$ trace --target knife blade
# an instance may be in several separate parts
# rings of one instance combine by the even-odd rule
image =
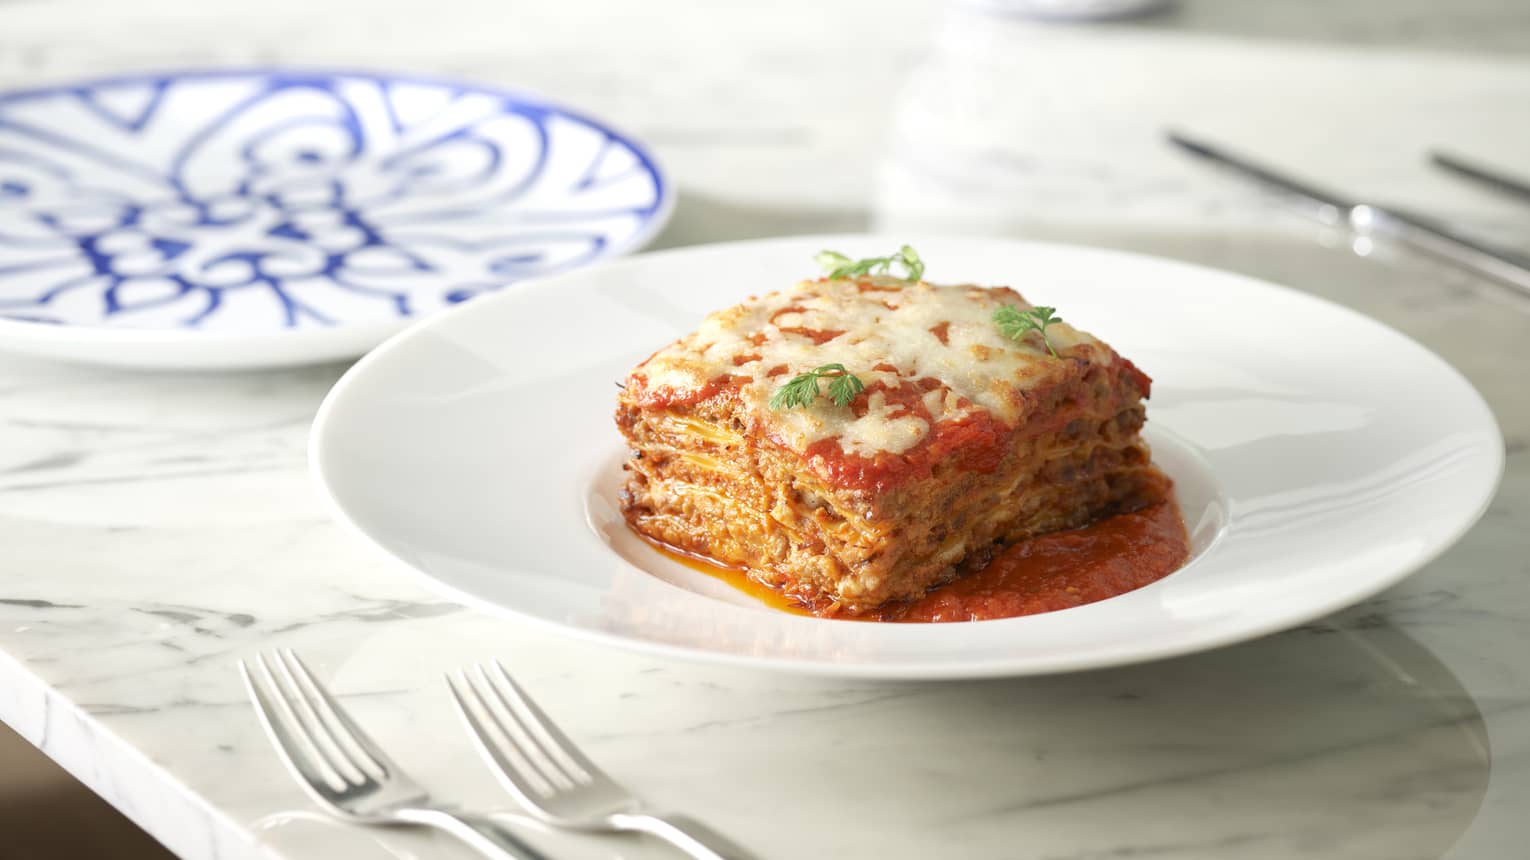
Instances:
[[[1431,162],[1436,166],[1500,192],[1508,194],[1524,199],[1530,199],[1530,182],[1523,180],[1445,152],[1435,151],[1430,154]]]
[[[1331,225],[1343,225],[1362,235],[1393,238],[1440,259],[1530,294],[1530,259],[1462,235],[1439,224],[1393,209],[1349,198],[1243,156],[1172,130],[1167,136],[1170,143],[1200,159],[1212,162],[1304,202],[1318,220]]]

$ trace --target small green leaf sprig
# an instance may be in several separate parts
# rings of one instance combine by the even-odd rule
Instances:
[[[815,262],[825,269],[829,278],[834,279],[852,278],[863,275],[888,273],[894,264],[900,265],[905,271],[904,281],[916,282],[922,279],[925,267],[923,261],[912,247],[905,244],[895,254],[884,257],[875,257],[853,260],[845,255],[834,251],[825,250],[815,256]]]
[[[791,409],[798,406],[807,407],[820,395],[819,378],[829,378],[828,395],[839,407],[847,406],[865,387],[860,379],[847,371],[843,364],[834,363],[822,365],[798,375],[781,386],[772,396],[768,405],[773,410]]]
[[[993,311],[992,320],[1007,338],[1018,341],[1031,331],[1039,333],[1052,356],[1059,357],[1047,335],[1046,330],[1052,323],[1062,322],[1062,318],[1055,315],[1056,311],[1054,307],[1039,306],[1026,310],[1013,306],[1005,306]]]

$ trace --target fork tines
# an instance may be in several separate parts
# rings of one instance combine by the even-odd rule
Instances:
[[[340,792],[388,778],[391,762],[352,720],[348,717],[292,650],[287,649],[256,655],[254,667],[240,660],[240,670],[261,720],[301,780],[317,786],[320,782]]]
[[[543,797],[608,779],[552,722],[508,674],[500,663],[474,665],[471,671],[461,671],[447,678],[450,689],[480,751],[498,764],[500,770],[520,793]]]

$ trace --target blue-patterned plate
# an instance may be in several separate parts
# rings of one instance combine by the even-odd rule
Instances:
[[[478,85],[388,74],[262,69],[139,75],[0,94],[0,347],[68,358],[138,366],[201,368],[294,364],[357,356],[415,318],[528,277],[562,271],[635,250],[655,235],[671,212],[673,196],[653,158],[641,145],[597,120],[541,100]]]

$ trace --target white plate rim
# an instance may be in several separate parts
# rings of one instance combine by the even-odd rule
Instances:
[[[1321,305],[1359,325],[1377,328],[1407,344],[1450,376],[1471,399],[1493,440],[1492,480],[1483,485],[1469,513],[1464,507],[1445,537],[1412,562],[1349,591],[1329,591],[1329,599],[1225,633],[1190,637],[1165,646],[1104,659],[1086,656],[1051,660],[1044,666],[1021,666],[1025,661],[991,660],[967,663],[845,663],[735,654],[648,640],[558,622],[521,611],[444,582],[393,554],[353,519],[327,482],[322,447],[330,421],[352,386],[391,351],[431,327],[444,324],[488,301],[508,301],[504,296],[486,296],[423,319],[379,345],[346,371],[322,400],[311,426],[308,447],[309,474],[329,514],[379,556],[420,584],[474,609],[575,639],[648,655],[737,668],[760,669],[793,675],[899,681],[935,681],[1053,675],[1147,663],[1220,648],[1298,627],[1355,605],[1393,587],[1432,562],[1456,544],[1486,513],[1502,482],[1506,461],[1503,433],[1489,405],[1472,383],[1455,367],[1407,334],[1345,305],[1297,289],[1224,269],[1155,255],[1060,242],[953,235],[920,236],[930,243],[987,241],[1013,246],[1099,254],[1125,262],[1171,268],[1240,283],[1243,288],[1292,296]],[[780,236],[687,246],[611,260],[598,264],[602,270],[643,265],[654,257],[677,256],[703,249],[710,251],[814,241],[826,247],[870,240],[896,244],[904,238],[874,233]],[[527,287],[549,289],[548,282],[587,273],[592,266],[580,270],[522,282]]]

